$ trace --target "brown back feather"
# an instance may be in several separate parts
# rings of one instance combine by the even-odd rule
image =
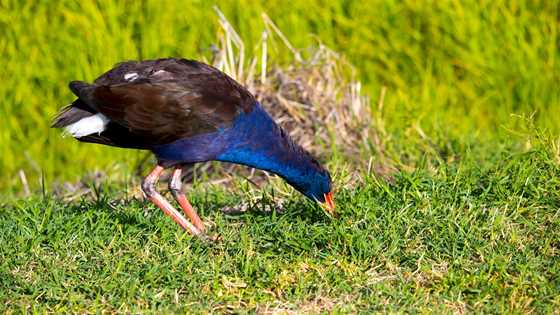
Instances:
[[[242,111],[249,112],[255,102],[254,98],[248,91],[226,75],[213,67],[194,61],[171,59],[163,59],[151,61],[122,63],[99,78],[91,85],[78,87],[76,94],[86,103],[150,145],[165,144],[176,140],[214,131],[230,126],[237,115]],[[138,77],[130,82],[124,78],[127,73],[135,73]]]

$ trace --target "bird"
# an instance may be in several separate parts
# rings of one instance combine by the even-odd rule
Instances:
[[[253,94],[225,73],[212,66],[199,61],[182,58],[161,58],[148,60],[132,60],[119,63],[90,83],[75,81],[69,82],[69,88],[77,98],[70,104],[60,110],[52,121],[51,127],[59,128],[80,142],[101,144],[116,147],[151,151],[155,155],[157,163],[154,168],[142,181],[140,187],[146,197],[185,230],[195,235],[202,235],[206,227],[182,191],[181,172],[184,165],[209,161],[218,161],[239,164],[276,174],[308,198],[319,203],[328,213],[333,214],[335,209],[332,180],[329,172],[310,153],[297,143],[273,120]],[[190,222],[156,189],[156,184],[163,171],[172,168],[172,174],[168,186],[169,191]]]

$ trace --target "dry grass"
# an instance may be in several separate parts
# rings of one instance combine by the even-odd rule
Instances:
[[[283,303],[279,301],[278,302],[268,303],[264,305],[258,305],[255,310],[257,314],[264,315],[278,315],[307,314],[315,314],[330,313],[334,310],[344,310],[344,313],[355,313],[356,309],[352,305],[352,301],[356,298],[350,295],[346,295],[337,298],[333,298],[322,296],[315,297],[314,299],[302,302],[298,304]]]
[[[263,20],[266,26],[261,42],[255,51],[261,51],[260,60],[256,56],[246,60],[245,46],[237,33],[221,13],[217,9],[223,31],[218,34],[219,44],[212,65],[229,74],[248,88],[282,127],[303,146],[318,156],[326,154],[325,148],[334,145],[342,150],[345,158],[355,162],[363,147],[368,147],[367,140],[371,138],[374,132],[371,109],[369,98],[362,93],[360,82],[348,78],[352,68],[342,56],[322,45],[312,49],[308,57],[302,57],[301,53],[292,46],[267,15],[263,14]],[[268,64],[267,50],[268,42],[276,37],[281,40],[286,49],[290,50],[293,56],[291,66],[281,67]],[[256,75],[255,68],[260,62],[262,74]]]
[[[234,78],[248,88],[282,128],[301,145],[321,160],[328,161],[334,149],[345,162],[348,169],[339,171],[335,176],[346,176],[344,182],[351,183],[367,170],[371,171],[372,159],[362,158],[373,154],[373,146],[383,161],[383,147],[378,127],[383,126],[374,122],[370,100],[363,92],[359,81],[352,79],[352,66],[340,55],[321,44],[307,51],[306,57],[288,41],[279,29],[266,14],[262,15],[265,26],[260,43],[253,49],[254,57],[247,57],[245,44],[233,27],[219,10],[215,8],[220,20],[221,29],[217,36],[219,45],[215,47],[213,60],[207,61]],[[268,176],[264,172],[252,170],[233,165],[226,166],[207,163],[194,167],[188,166],[185,175],[187,181],[193,178],[193,172],[200,171],[210,175],[216,173],[220,184],[229,183],[236,177],[240,175],[248,180],[257,188]],[[292,52],[292,59],[290,65],[286,66],[271,65],[268,53],[269,43],[276,39],[280,41],[283,48]],[[378,166],[373,170],[382,175],[389,174],[392,168]],[[378,102],[378,109],[383,108],[384,88]]]

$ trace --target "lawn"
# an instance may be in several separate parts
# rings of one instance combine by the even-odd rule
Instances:
[[[39,312],[95,312],[99,310],[137,313],[143,311],[201,312],[210,310],[221,312],[339,311],[344,312],[370,311],[460,313],[475,311],[485,313],[551,313],[559,308],[560,167],[542,147],[513,155],[506,150],[497,152],[490,162],[482,162],[473,155],[460,162],[440,165],[434,170],[421,169],[396,175],[390,184],[373,175],[366,176],[359,187],[340,189],[337,194],[338,217],[331,218],[297,194],[285,202],[280,213],[268,211],[271,200],[266,198],[250,210],[237,214],[222,213],[222,209],[242,203],[243,191],[235,195],[217,188],[195,187],[189,195],[210,228],[209,234],[222,237],[219,241],[203,241],[186,234],[154,207],[136,199],[115,199],[113,188],[107,187],[95,200],[67,203],[47,198],[33,198],[9,207],[0,213],[0,280],[0,303],[5,310],[31,310]]]
[[[557,313],[560,306],[560,131],[557,113],[560,109],[559,1],[402,1],[295,1],[289,7],[282,1],[257,2],[246,0],[217,3],[226,20],[222,19],[209,1],[9,1],[0,1],[0,48],[4,70],[0,72],[0,169],[0,313],[100,313],[207,313],[323,313]],[[75,79],[90,81],[120,60],[182,55],[215,63],[249,87],[289,132],[321,159],[334,175],[337,215],[333,218],[276,178],[208,164],[198,167],[184,188],[216,241],[193,238],[142,197],[137,184],[154,162],[146,153],[79,143],[48,127],[57,109],[73,100],[66,83]],[[244,51],[227,25],[238,32]],[[268,38],[264,45],[261,32],[266,29]],[[280,31],[273,30],[264,12]]]

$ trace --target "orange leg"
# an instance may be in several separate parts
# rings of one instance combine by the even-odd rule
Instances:
[[[155,185],[164,169],[161,165],[157,165],[154,169],[142,182],[141,186],[142,190],[146,195],[150,201],[160,208],[165,214],[169,216],[185,230],[190,232],[195,235],[201,234],[201,230],[194,226],[179,212],[160,194],[155,190]]]
[[[204,226],[202,221],[187,199],[182,191],[182,187],[181,174],[182,170],[181,166],[177,166],[173,172],[171,181],[169,183],[169,189],[176,200],[184,212],[190,219],[194,226],[201,231],[204,231]]]

